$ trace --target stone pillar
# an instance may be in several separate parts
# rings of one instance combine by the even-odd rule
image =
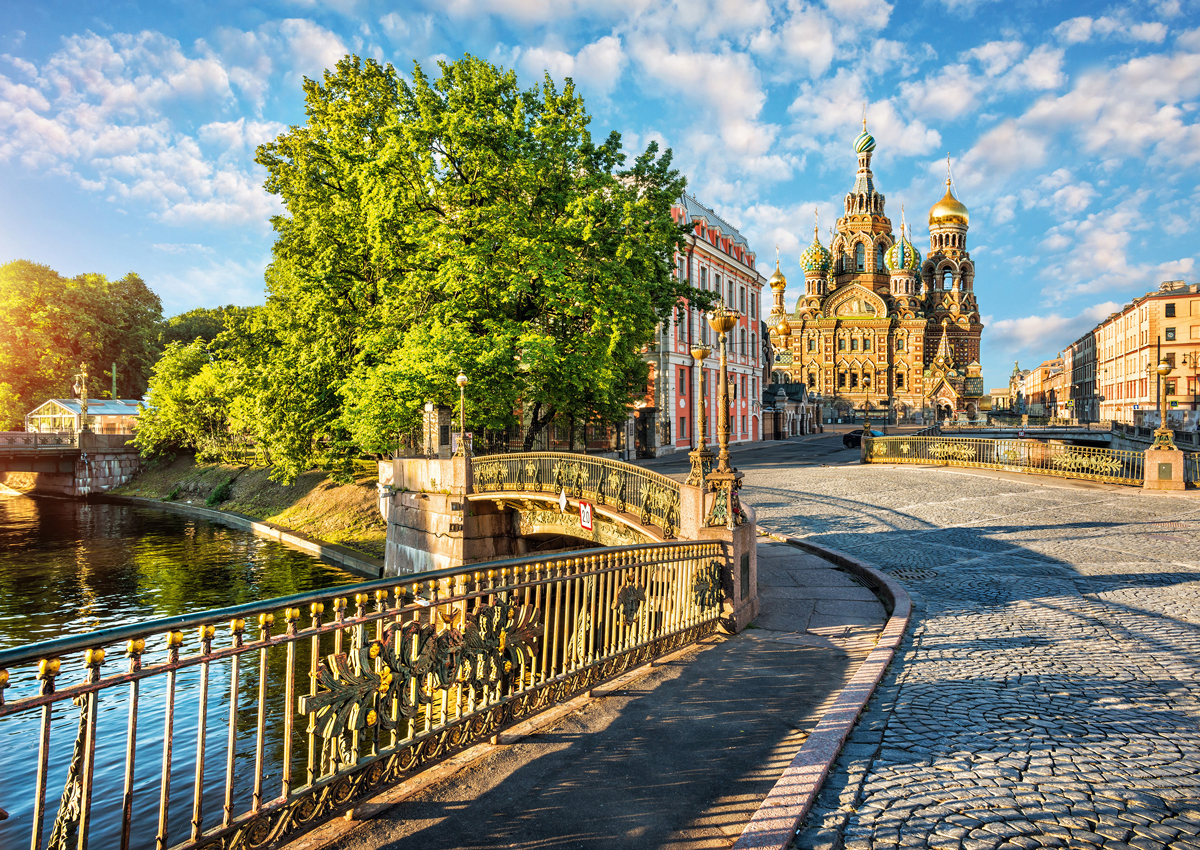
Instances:
[[[1144,490],[1184,490],[1186,486],[1184,475],[1184,452],[1173,447],[1168,449],[1153,447],[1145,451],[1144,468]]]
[[[423,424],[424,454],[429,457],[449,458],[451,454],[450,434],[452,425],[452,417],[453,409],[449,406],[427,403],[424,409]]]

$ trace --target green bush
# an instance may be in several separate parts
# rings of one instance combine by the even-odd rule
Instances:
[[[233,479],[228,479],[220,485],[210,494],[206,500],[206,505],[210,507],[214,507],[229,499],[232,491]]]

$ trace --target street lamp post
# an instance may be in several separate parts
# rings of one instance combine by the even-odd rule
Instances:
[[[80,399],[81,413],[81,423],[80,432],[90,431],[90,427],[88,421],[88,391],[87,384],[89,376],[86,363],[81,363],[80,367],[80,371],[75,377],[75,383],[73,387]]]
[[[717,469],[706,477],[710,489],[716,496],[705,522],[709,527],[722,525],[732,530],[745,520],[738,496],[742,475],[729,464],[729,440],[730,434],[729,413],[727,353],[729,332],[734,328],[740,316],[738,312],[727,307],[722,303],[708,318],[709,325],[719,335],[720,355],[720,368],[718,434],[719,448]]]
[[[1158,406],[1160,421],[1159,426],[1154,433],[1154,440],[1151,449],[1176,449],[1173,439],[1173,430],[1167,427],[1164,409],[1163,387],[1166,376],[1171,372],[1172,366],[1163,359],[1155,370],[1157,374],[1158,384]]]
[[[465,414],[465,387],[469,381],[465,374],[460,372],[456,379],[456,382],[460,389],[460,421],[459,444],[458,450],[456,454],[466,455]]]
[[[1193,392],[1193,400],[1190,408],[1195,412],[1200,406],[1197,401],[1200,400],[1200,393],[1197,386],[1197,372],[1200,371],[1200,352],[1184,353],[1181,357],[1181,362],[1183,366],[1192,370],[1193,375],[1191,380]]]
[[[711,348],[701,343],[690,349],[697,371],[696,416],[699,438],[699,445],[689,455],[691,469],[685,484],[702,487],[708,475],[712,472],[713,456],[706,443],[706,427],[704,407],[705,399],[703,376],[703,362],[711,353]]]

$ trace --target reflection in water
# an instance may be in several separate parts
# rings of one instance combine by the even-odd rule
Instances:
[[[244,531],[169,512],[125,505],[0,496],[0,648],[149,619],[232,605],[362,580],[306,553]]]
[[[244,531],[169,512],[124,505],[0,496],[0,649],[140,621],[292,594],[362,580],[309,555]],[[0,848],[26,846],[30,836],[37,746],[36,711],[0,720],[0,803],[12,816],[0,824]],[[120,803],[124,766],[128,688],[103,690],[100,701],[91,846],[118,846]],[[161,772],[165,698],[163,676],[143,681],[139,703],[132,847],[153,847]],[[180,673],[177,695],[172,778],[171,845],[187,837],[194,783],[199,670],[194,668]],[[211,665],[204,783],[209,801],[220,800],[224,786],[230,661]],[[239,690],[238,732],[234,758],[237,802],[244,803],[253,784],[257,679],[246,667],[258,668],[256,654],[245,658]],[[77,710],[68,702],[55,708],[45,828],[48,836],[57,808],[78,723]],[[265,779],[266,797],[277,795],[283,744],[281,732],[283,651],[270,652]],[[219,803],[203,815],[206,829],[220,822]],[[107,674],[125,667],[116,655]]]

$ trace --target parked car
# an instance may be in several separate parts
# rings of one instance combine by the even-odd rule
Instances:
[[[864,433],[864,429],[857,429],[849,432],[843,436],[843,445],[845,449],[860,448],[862,437]],[[880,437],[884,436],[883,432],[872,429],[869,436]]]

